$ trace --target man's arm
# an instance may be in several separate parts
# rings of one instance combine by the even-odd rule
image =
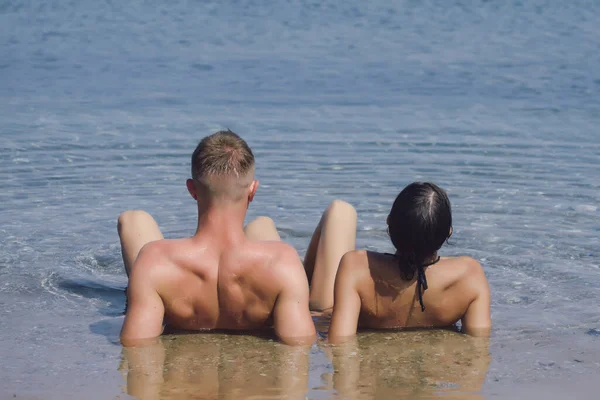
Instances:
[[[282,257],[276,268],[281,272],[281,290],[278,296],[273,310],[274,318],[274,325],[275,333],[282,342],[289,345],[308,345],[314,342],[316,334],[315,328],[310,314],[309,305],[309,286],[306,274],[295,250],[291,249]]]
[[[352,337],[356,334],[361,305],[361,300],[356,288],[357,276],[357,258],[355,252],[349,252],[344,255],[341,260],[336,277],[334,289],[334,302],[333,313],[328,336],[330,343],[340,343]]]
[[[140,253],[132,269],[127,292],[128,306],[126,315],[120,335],[121,343],[125,346],[133,346],[144,343],[144,339],[154,338],[160,335],[163,329],[164,305],[152,282],[152,278],[153,266],[155,258],[147,248],[147,245]]]
[[[486,337],[490,335],[491,327],[490,296],[490,289],[482,267],[476,260],[470,259],[471,263],[466,281],[467,292],[472,293],[472,300],[468,307],[466,312],[461,321],[463,332],[472,336],[481,336]]]

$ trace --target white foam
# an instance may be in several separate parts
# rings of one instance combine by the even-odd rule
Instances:
[[[597,211],[598,207],[594,205],[585,204],[579,205],[578,205],[573,208],[578,212],[586,213],[588,212],[592,213]]]

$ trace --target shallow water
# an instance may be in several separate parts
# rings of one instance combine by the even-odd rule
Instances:
[[[0,305],[0,348],[2,356],[0,394],[45,398],[108,398],[124,394],[120,347],[116,342],[122,319],[125,280],[115,229],[116,216],[124,209],[141,208],[153,213],[167,237],[191,234],[194,229],[194,205],[184,189],[192,150],[202,136],[227,126],[245,137],[255,152],[261,186],[248,218],[263,214],[274,217],[284,237],[302,253],[323,209],[336,197],[354,203],[359,213],[358,246],[383,251],[391,250],[384,228],[386,215],[397,192],[412,180],[432,180],[448,190],[453,204],[455,232],[444,255],[468,254],[482,261],[491,284],[494,331],[489,345],[490,361],[482,386],[482,396],[499,397],[520,393],[551,395],[576,382],[582,398],[599,386],[593,377],[600,372],[600,239],[600,132],[600,31],[598,2],[480,2],[468,7],[462,2],[318,2],[290,1],[276,5],[261,1],[191,2],[103,2],[59,0],[41,3],[0,2]],[[460,390],[468,367],[449,374],[409,375],[420,364],[408,355],[401,362],[392,355],[411,350],[397,346],[382,358],[383,335],[365,334],[359,369],[365,387],[336,386],[335,361],[325,346],[314,346],[308,358],[306,393],[309,398],[360,395],[366,398],[416,395],[413,388],[422,388],[424,396],[436,396],[430,385],[436,378],[449,388]],[[280,346],[259,340],[209,337],[234,360],[257,348],[275,358]],[[257,361],[224,371],[244,382],[262,382],[255,376]],[[424,333],[402,333],[397,337],[418,342]],[[262,395],[281,395],[275,381],[263,385],[276,391]],[[339,373],[343,381],[357,371]]]
[[[338,346],[330,346],[321,342],[311,348],[293,348],[268,341],[242,336],[201,335],[167,336],[159,343],[148,347],[124,349],[121,367],[129,393],[140,398],[178,399],[183,398],[221,399],[226,398],[313,398],[326,397],[367,399],[406,396],[413,398],[450,398],[481,399],[480,391],[490,360],[487,339],[475,339],[451,332],[430,331],[424,332],[373,334],[361,335],[357,341]]]

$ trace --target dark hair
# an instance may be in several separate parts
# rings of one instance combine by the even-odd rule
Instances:
[[[426,182],[414,182],[405,187],[396,198],[388,217],[388,230],[390,238],[397,251],[396,255],[399,259],[401,273],[404,279],[413,279],[415,273],[419,273],[419,283],[427,290],[427,285],[423,270],[425,266],[437,261],[430,258],[438,251],[451,233],[452,223],[451,206],[446,192],[435,184]],[[419,294],[423,311],[422,294],[419,287]]]
[[[192,178],[196,180],[201,180],[209,176],[224,176],[233,175],[237,177],[243,177],[254,165],[254,157],[252,151],[244,140],[234,132],[228,130],[217,132],[202,139],[193,153],[191,160],[191,170]]]

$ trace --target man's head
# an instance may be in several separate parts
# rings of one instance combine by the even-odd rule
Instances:
[[[392,242],[400,254],[411,257],[416,261],[421,262],[435,253],[452,234],[452,219],[450,202],[445,191],[434,184],[425,182],[414,182],[401,191],[394,203],[387,220],[389,234]]]
[[[251,202],[258,186],[258,181],[254,180],[255,163],[253,153],[245,141],[231,130],[217,132],[202,139],[193,153],[191,163],[191,171],[192,179],[188,179],[187,186],[190,193],[197,201],[216,201],[220,203],[236,203],[244,201]]]

